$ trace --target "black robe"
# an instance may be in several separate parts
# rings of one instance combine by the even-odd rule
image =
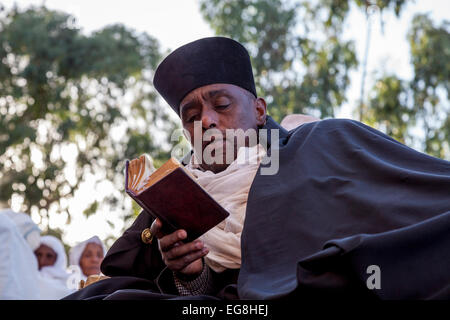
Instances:
[[[275,175],[261,175],[259,169],[250,189],[241,241],[242,262],[235,293],[242,299],[315,298],[450,299],[450,162],[429,156],[411,149],[380,132],[357,121],[340,119],[332,119],[304,124],[288,133],[269,117],[265,129],[280,129],[279,158],[279,172]],[[173,298],[176,293],[171,274],[163,264],[156,243],[149,245],[143,244],[140,238],[141,231],[151,225],[151,217],[143,211],[129,229],[114,244],[108,252],[102,264],[102,272],[114,278],[95,283],[67,298],[76,299],[101,297],[106,299],[119,289],[145,289],[119,292],[119,298]],[[159,295],[143,291],[164,293]],[[274,152],[269,144],[269,154]]]

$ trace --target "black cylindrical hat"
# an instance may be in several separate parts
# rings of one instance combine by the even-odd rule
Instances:
[[[223,83],[236,85],[250,92],[256,97],[256,92],[251,64],[249,55],[246,49],[238,42],[229,38],[223,37],[210,37],[197,40],[180,47],[167,56],[160,64],[157,69],[153,81],[154,85],[157,90],[172,108],[179,114],[180,103],[187,94],[193,90],[200,87],[211,84]]]

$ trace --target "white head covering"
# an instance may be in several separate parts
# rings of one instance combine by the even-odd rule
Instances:
[[[55,264],[51,266],[47,266],[43,267],[40,271],[42,276],[59,280],[65,282],[69,274],[68,274],[66,270],[67,266],[67,259],[63,244],[59,239],[50,235],[41,237],[41,243],[53,249],[57,256]]]
[[[28,214],[19,212],[15,212],[10,209],[6,209],[1,211],[0,212],[9,217],[17,226],[21,234],[25,239],[28,243],[33,251],[39,247],[40,243],[40,230],[38,226],[33,222],[31,218]]]
[[[54,265],[42,267],[40,271],[41,278],[40,287],[41,291],[40,293],[43,299],[60,299],[75,291],[67,285],[70,274],[67,270],[67,258],[63,244],[58,238],[50,235],[41,237],[41,243],[53,249],[57,255],[57,257]]]
[[[70,252],[69,253],[69,261],[70,265],[77,265],[79,266],[80,259],[88,243],[95,243],[100,245],[101,246],[103,251],[103,255],[107,254],[106,253],[106,249],[103,243],[98,236],[94,236],[82,242],[71,248]]]
[[[32,251],[29,245],[23,236],[23,232],[19,228],[15,221],[7,213],[11,210],[0,211],[0,300],[9,299],[39,299],[39,284],[37,260]]]
[[[59,299],[69,294],[73,291],[63,285],[58,281],[44,277],[38,270],[38,262],[33,251],[39,247],[40,243],[40,230],[32,221],[28,215],[21,213],[17,213],[11,210],[2,210],[0,213],[0,300],[7,299],[12,299],[16,300],[23,299],[31,300],[40,299],[48,300]]]

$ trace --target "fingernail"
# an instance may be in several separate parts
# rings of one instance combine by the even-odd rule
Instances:
[[[185,231],[181,231],[178,233],[178,237],[183,239],[184,238],[186,237],[186,232]]]
[[[197,242],[195,245],[195,246],[197,249],[201,249],[203,246],[202,242]]]

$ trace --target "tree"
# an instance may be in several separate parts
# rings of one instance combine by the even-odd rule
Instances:
[[[403,143],[405,143],[408,137],[406,133],[410,119],[413,119],[415,113],[406,93],[409,90],[407,82],[397,78],[394,74],[379,79],[372,89],[370,98],[368,105],[363,104],[359,107],[363,110],[363,116],[362,121],[383,131],[390,136]]]
[[[215,0],[201,0],[201,13],[218,35],[230,36],[244,44],[250,53],[255,71],[258,90],[267,98],[269,113],[277,120],[290,113],[308,113],[322,118],[331,117],[346,99],[345,92],[349,85],[349,72],[358,65],[353,41],[343,40],[341,36],[345,19],[349,12],[351,2],[365,9],[368,4],[366,1],[333,1],[328,0],[314,1],[250,0],[224,1]],[[388,9],[392,7],[399,13],[404,1],[377,1],[377,5],[382,9]]]
[[[450,58],[450,44],[449,21],[444,21],[441,26],[435,26],[427,15],[419,14],[414,17],[408,36],[411,49],[411,60],[414,70],[414,77],[410,81],[399,79],[393,75],[380,77],[371,92],[372,97],[367,106],[363,120],[385,131],[402,142],[422,141],[421,149],[431,155],[442,158],[450,159],[450,105],[448,100],[450,87],[450,66],[448,62]],[[414,132],[418,127],[424,134],[423,138],[417,136]]]
[[[151,85],[151,78],[156,65],[161,57],[158,42],[146,33],[138,33],[121,25],[111,25],[89,35],[83,35],[72,16],[42,7],[32,7],[24,11],[14,8],[10,11],[0,10],[0,204],[11,206],[12,199],[20,199],[22,211],[39,213],[43,219],[40,227],[46,230],[49,212],[68,212],[67,200],[71,198],[89,175],[93,175],[97,182],[110,181],[118,190],[102,201],[86,204],[85,214],[89,215],[101,209],[111,210],[119,206],[124,207],[123,177],[124,160],[136,157],[143,153],[150,153],[156,160],[156,164],[168,158],[169,153],[168,136],[163,134],[157,137],[152,132],[168,132],[176,126],[157,102],[156,95]]]
[[[416,121],[423,118],[423,127],[425,132],[424,151],[435,156],[450,159],[450,105],[449,101],[450,89],[450,66],[448,62],[450,61],[450,21],[444,21],[441,26],[435,26],[431,20],[427,15],[418,15],[413,19],[412,27],[408,36],[410,42],[412,58],[412,63],[414,67],[414,77],[410,84],[411,89],[413,93],[414,104],[416,111]]]
[[[230,36],[244,44],[249,51],[255,71],[258,93],[267,98],[269,114],[278,120],[290,113],[304,113],[323,118],[332,117],[346,100],[346,91],[350,83],[349,73],[359,65],[353,41],[342,39],[344,25],[352,6],[367,14],[374,6],[381,15],[386,11],[392,11],[399,17],[407,2],[403,0],[319,0],[315,1],[299,0],[239,0],[233,1],[201,0],[201,13],[218,35]],[[436,156],[450,158],[449,144],[450,128],[448,97],[449,65],[449,43],[448,22],[436,28],[428,17],[421,15],[414,18],[409,38],[415,75],[412,81],[400,79],[394,74],[383,74],[355,109],[361,115],[360,120],[378,128],[397,139],[410,144],[420,138],[413,134],[414,129],[423,128],[426,136],[422,150]]]

